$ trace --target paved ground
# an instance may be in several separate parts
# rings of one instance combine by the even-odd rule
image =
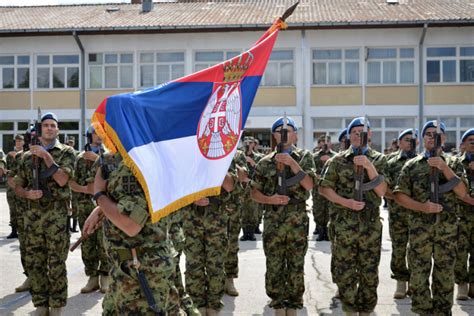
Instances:
[[[256,242],[241,242],[239,257],[240,276],[235,283],[241,295],[235,298],[224,296],[225,307],[220,315],[272,315],[272,311],[267,305],[269,301],[265,294],[264,285],[265,261],[260,235]],[[21,270],[18,245],[18,241],[4,239],[9,232],[8,222],[9,218],[5,193],[3,189],[0,193],[0,315],[27,315],[34,310],[30,295],[26,293],[14,293],[14,288],[23,282],[24,278]],[[342,315],[340,304],[339,300],[333,298],[336,287],[332,283],[329,269],[330,255],[330,249],[329,242],[315,242],[311,234],[309,250],[306,256],[305,273],[306,292],[304,296],[305,308],[299,311],[299,315]],[[84,273],[80,255],[80,248],[69,255],[67,262],[69,285],[68,291],[69,295],[68,302],[65,311],[67,315],[100,315],[103,295],[98,292],[90,294],[80,294],[80,288],[85,285],[87,279]],[[388,236],[387,211],[382,209],[382,214],[384,218],[384,228],[382,257],[379,271],[380,283],[378,290],[379,300],[375,311],[375,315],[413,315],[410,311],[410,299],[399,300],[395,301],[392,297],[396,282],[390,279],[390,264],[391,244]],[[474,299],[460,304],[455,304],[453,308],[453,315],[474,315]],[[72,243],[78,239],[80,233],[74,233],[71,238]],[[180,263],[184,272],[184,257]],[[310,232],[314,229],[314,223],[311,222]]]

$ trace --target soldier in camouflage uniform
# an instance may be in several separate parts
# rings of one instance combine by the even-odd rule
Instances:
[[[186,257],[186,267],[185,278],[186,290],[203,316],[213,316],[218,314],[218,312],[223,306],[222,298],[224,294],[225,278],[225,263],[228,246],[227,228],[228,222],[228,215],[227,211],[223,206],[231,196],[229,192],[233,191],[236,175],[227,173],[223,184],[220,196],[215,197],[203,198],[194,202],[191,206],[184,208],[183,221],[183,228],[185,236],[185,245],[184,250]]]
[[[77,227],[79,214],[78,213],[78,208],[80,207],[78,204],[80,199],[83,199],[83,196],[79,195],[81,194],[72,190],[71,190],[71,194],[69,214],[68,220],[71,233],[72,232],[78,232]],[[76,159],[80,152],[75,149],[75,137],[71,136],[70,135],[67,139],[66,144],[74,149],[74,152]]]
[[[87,149],[79,153],[76,158],[74,166],[74,176],[69,182],[70,187],[74,192],[73,196],[76,200],[75,215],[78,216],[79,224],[82,229],[87,218],[95,207],[92,201],[93,186],[88,181],[91,167],[101,151],[103,152],[101,140],[96,134],[94,129],[91,125],[87,131],[88,139],[92,139],[92,143],[86,145]],[[81,289],[81,293],[87,293],[95,291],[99,289],[103,294],[107,291],[109,280],[108,274],[110,266],[103,243],[103,233],[100,226],[95,233],[84,240],[81,245],[81,254],[85,269],[85,273],[89,278],[87,284]]]
[[[447,164],[449,158],[442,152],[433,157],[432,152],[435,143],[436,121],[429,121],[423,127],[422,134],[425,151],[407,162],[402,169],[394,191],[396,202],[407,208],[412,210],[410,221],[409,242],[409,265],[411,270],[410,283],[412,303],[412,311],[421,315],[450,315],[453,301],[454,268],[458,235],[458,221],[456,211],[456,194],[464,199],[467,195],[466,186],[460,181],[453,189],[441,195],[439,204],[430,201],[430,168],[436,168],[440,170],[440,184],[452,180],[459,180],[453,171]],[[442,134],[442,143],[445,139],[444,132],[445,128],[444,124],[440,123]],[[431,290],[429,280],[433,267]]]
[[[410,272],[407,266],[407,251],[409,235],[409,219],[411,211],[396,203],[390,193],[394,189],[398,177],[404,164],[416,155],[416,148],[412,148],[412,138],[417,138],[417,130],[413,136],[413,129],[407,129],[400,133],[398,137],[399,145],[399,151],[388,160],[387,164],[386,179],[389,187],[387,191],[389,216],[389,231],[392,244],[391,269],[392,273],[391,277],[398,281],[394,295],[394,299],[403,299],[407,294],[407,283],[410,279]]]
[[[41,145],[30,145],[30,151],[25,153],[14,180],[16,184],[15,190],[16,194],[29,200],[29,206],[24,213],[24,226],[26,233],[26,264],[31,282],[31,287],[30,291],[37,315],[61,315],[62,307],[66,305],[67,299],[67,283],[66,262],[70,237],[67,222],[67,201],[70,195],[70,190],[67,183],[73,170],[74,160],[74,154],[72,148],[62,144],[57,140],[58,132],[58,119],[54,113],[46,113],[41,118]],[[34,189],[33,168],[33,157],[36,157],[39,164],[39,189]]]
[[[329,221],[329,201],[320,195],[319,196],[317,182],[312,190],[313,198],[313,215],[316,226],[316,230],[319,235],[315,241],[329,241],[328,230],[327,226]],[[337,153],[332,151],[332,147],[331,140],[330,136],[321,135],[318,140],[318,145],[321,149],[317,151],[313,154],[313,160],[314,160],[317,179],[319,180],[322,174],[323,167],[327,160],[332,157]]]
[[[239,268],[238,266],[239,236],[241,225],[242,195],[244,194],[244,190],[243,186],[248,186],[249,179],[245,176],[248,174],[248,170],[244,152],[238,149],[230,165],[229,171],[234,174],[241,174],[243,178],[239,178],[235,183],[234,188],[230,193],[230,197],[222,207],[227,211],[228,215],[227,233],[228,245],[225,261],[225,270],[226,278],[224,292],[231,296],[238,296],[239,294],[234,285],[234,279],[238,277]],[[236,172],[239,168],[240,172]]]
[[[361,148],[361,135],[365,124],[370,128],[369,122],[365,122],[363,116],[352,120],[347,129],[347,134],[350,139],[351,146],[344,151],[339,153],[328,161],[323,176],[319,182],[321,194],[334,203],[332,207],[334,222],[334,235],[331,241],[333,246],[332,260],[335,275],[334,279],[337,283],[343,310],[348,315],[369,315],[374,309],[377,303],[378,269],[381,251],[382,224],[380,220],[379,208],[381,197],[385,194],[386,186],[382,176],[385,171],[386,163],[384,156],[368,146]],[[364,192],[363,201],[355,201],[355,166],[363,168],[364,178],[380,182],[369,191]],[[355,153],[360,148],[363,152],[362,156]],[[368,128],[368,138],[372,132]]]
[[[10,213],[10,219],[11,233],[5,238],[9,239],[18,238],[18,225],[17,221],[19,216],[17,206],[16,197],[13,187],[7,186],[7,199],[9,207]],[[8,174],[8,170],[12,170],[16,168],[16,155],[22,151],[24,143],[24,139],[23,135],[18,134],[15,138],[15,146],[14,150],[8,153],[6,157],[6,164],[7,176]]]
[[[265,286],[267,295],[271,298],[270,308],[275,309],[275,315],[284,315],[293,316],[297,314],[296,310],[303,308],[304,278],[304,259],[308,245],[308,232],[309,220],[306,209],[306,201],[309,197],[315,179],[314,164],[311,152],[295,147],[297,136],[297,128],[296,123],[288,117],[288,142],[284,146],[284,153],[273,152],[261,159],[255,169],[255,174],[252,184],[252,198],[265,206],[263,240],[264,251],[266,258],[266,265]],[[286,170],[287,178],[296,179],[292,185],[287,188],[287,195],[281,195],[277,193],[277,163],[281,163]],[[281,130],[284,124],[284,118],[280,118],[273,123],[271,130],[277,143],[281,143]]]
[[[245,191],[243,192],[242,203],[242,224],[243,236],[239,239],[242,241],[248,241],[246,240],[255,241],[256,239],[254,235],[259,225],[259,212],[261,208],[257,203],[250,198],[250,194],[251,190],[250,186],[245,185]],[[245,152],[244,157],[249,173],[249,179],[252,179],[254,175],[256,163],[263,157],[254,151],[256,143],[253,137],[248,136],[244,138],[244,142]]]
[[[168,218],[164,218],[156,223],[152,223],[144,192],[129,168],[123,162],[120,155],[116,154],[111,162],[107,158],[107,166],[99,169],[95,164],[91,170],[98,169],[94,181],[94,198],[98,206],[90,215],[84,225],[83,234],[91,235],[99,224],[100,217],[104,216],[103,224],[105,249],[111,261],[111,282],[103,301],[103,315],[154,315],[157,311],[166,312],[173,315],[180,315],[178,294],[174,282],[176,268],[174,258],[176,254],[168,235],[170,222]],[[150,297],[145,296],[145,291],[140,287],[139,273],[147,280]],[[102,176],[104,170],[111,172],[105,181]],[[149,305],[148,300],[155,300],[153,308]]]
[[[473,206],[459,200],[457,208],[459,219],[459,233],[457,249],[457,256],[455,266],[455,282],[458,286],[457,300],[466,300],[470,297],[474,298],[474,211]],[[462,177],[466,177],[468,181],[468,190],[471,197],[474,197],[474,127],[463,133],[461,140],[465,149],[463,153],[450,160],[449,166],[454,170],[457,176]]]

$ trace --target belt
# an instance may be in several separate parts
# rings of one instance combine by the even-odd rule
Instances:
[[[131,250],[132,249],[117,249],[112,251],[113,255],[117,258],[119,262],[121,262],[129,260],[133,260],[133,256]],[[136,250],[137,256],[142,257],[147,254],[156,253],[157,253],[157,250],[152,248],[133,248]]]

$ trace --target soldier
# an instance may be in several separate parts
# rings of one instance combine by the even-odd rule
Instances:
[[[458,201],[457,207],[459,220],[459,233],[457,249],[457,254],[455,266],[455,282],[458,286],[457,300],[466,300],[470,297],[474,298],[474,216],[473,207],[462,201]],[[463,153],[451,160],[449,166],[455,171],[457,176],[468,178],[468,191],[471,197],[474,197],[474,127],[464,133],[461,139],[464,149]]]
[[[94,199],[98,205],[89,216],[84,225],[83,234],[89,235],[93,233],[103,216],[104,244],[108,255],[111,261],[111,282],[103,300],[103,315],[139,315],[158,314],[168,312],[174,315],[179,313],[176,287],[174,286],[175,268],[174,258],[176,254],[171,241],[168,237],[169,221],[166,217],[153,224],[151,219],[144,192],[132,172],[124,163],[119,153],[112,158],[98,159],[104,163],[97,171],[94,181]],[[97,169],[93,165],[92,170]]]
[[[347,134],[347,128],[345,128],[339,133],[338,137],[339,147],[339,152],[341,152],[345,150],[350,146],[350,142],[348,141]]]
[[[7,199],[9,207],[10,213],[10,219],[11,233],[5,238],[10,239],[18,238],[17,228],[18,228],[17,218],[19,216],[17,208],[16,196],[12,187],[7,186]],[[12,170],[16,168],[16,155],[22,151],[24,143],[24,136],[19,134],[15,136],[15,145],[14,150],[8,153],[6,157],[6,165],[7,173],[8,175],[8,170]]]
[[[319,234],[316,241],[329,241],[328,232],[327,226],[329,221],[329,209],[328,200],[318,194],[317,183],[316,183],[312,191],[313,197],[313,215],[316,226],[315,232]],[[327,160],[337,154],[332,149],[332,145],[330,136],[323,135],[318,138],[318,145],[321,149],[317,151],[312,155],[314,160],[317,180],[319,180],[322,174],[323,167]]]
[[[436,149],[435,144],[437,124],[440,124],[441,136],[441,143],[445,142],[445,124],[434,121],[429,121],[423,126],[422,134],[425,151],[407,162],[403,167],[394,190],[396,202],[404,207],[412,210],[410,221],[409,242],[410,287],[412,291],[412,311],[422,315],[450,315],[453,301],[454,268],[458,231],[458,221],[455,209],[456,203],[456,195],[463,198],[468,198],[466,188],[453,171],[447,164],[447,158],[443,152],[433,153]],[[437,203],[430,202],[430,171],[436,167],[440,172],[439,181],[449,183],[444,191],[440,185],[440,192],[444,192]],[[433,262],[432,282],[430,291],[429,281],[432,268]]]
[[[242,213],[242,226],[243,234],[240,240],[245,241],[249,240],[254,242],[256,239],[254,233],[262,233],[259,229],[259,222],[261,209],[257,203],[250,198],[250,194],[251,190],[250,186],[245,185],[245,190],[243,194]],[[247,135],[244,139],[244,144],[246,165],[248,165],[249,173],[249,179],[253,178],[255,167],[258,162],[262,156],[254,151],[255,146],[256,144],[254,138]]]
[[[26,233],[26,263],[31,284],[30,294],[31,293],[36,315],[61,315],[62,307],[66,305],[67,299],[67,283],[66,262],[70,237],[67,225],[67,201],[70,195],[70,191],[67,183],[73,170],[74,160],[74,154],[71,148],[60,143],[57,138],[59,132],[57,116],[53,113],[46,113],[41,118],[41,130],[40,145],[30,145],[30,151],[25,154],[14,179],[16,184],[15,191],[17,195],[29,199],[29,208],[25,210],[24,223]],[[33,172],[37,161],[39,172]],[[39,188],[36,187],[35,181],[39,181]]]
[[[397,285],[394,295],[394,299],[403,299],[407,294],[407,283],[410,279],[410,272],[407,266],[407,252],[409,233],[409,218],[411,211],[396,203],[393,199],[391,192],[394,188],[398,177],[404,164],[416,155],[416,141],[413,145],[412,140],[416,139],[418,131],[414,133],[413,129],[406,129],[400,133],[398,137],[399,147],[399,151],[387,163],[386,179],[389,186],[387,190],[389,217],[389,232],[392,244],[391,269],[392,273],[391,277],[397,281]]]
[[[91,125],[87,130],[86,135],[91,142],[86,145],[86,149],[77,155],[74,166],[74,176],[69,182],[71,189],[75,192],[74,197],[76,207],[75,212],[79,220],[79,224],[82,229],[87,218],[95,207],[91,199],[93,191],[93,186],[88,184],[89,173],[92,166],[101,151],[103,152],[101,139],[96,134],[94,129]],[[108,288],[109,280],[108,273],[110,269],[109,261],[106,255],[103,243],[103,230],[99,228],[96,233],[90,236],[81,243],[81,254],[85,269],[85,273],[89,278],[87,284],[81,289],[81,293],[87,293],[95,291],[99,289],[104,294]]]
[[[184,250],[186,257],[186,269],[185,276],[186,290],[199,310],[202,315],[212,316],[217,315],[219,310],[224,306],[221,300],[224,294],[225,280],[225,261],[228,244],[227,235],[228,213],[222,205],[231,197],[229,193],[234,189],[236,175],[227,173],[222,186],[223,189],[220,196],[216,197],[203,198],[195,201],[193,205],[186,207],[183,216],[183,228],[185,236],[185,245]]]
[[[78,207],[79,207],[78,203],[79,203],[78,199],[81,199],[80,193],[77,192],[73,190],[72,189],[71,194],[70,209],[68,213],[69,213],[68,220],[71,233],[72,232],[78,232],[77,228],[78,218]],[[71,136],[69,136],[66,140],[66,144],[74,149],[74,152],[76,157],[78,156],[80,152],[76,150],[75,149],[75,137]]]
[[[352,120],[347,129],[347,134],[350,140],[350,147],[329,160],[320,183],[320,193],[334,203],[332,207],[334,214],[334,238],[331,240],[334,246],[333,259],[335,274],[343,309],[346,315],[369,315],[374,309],[377,303],[378,269],[381,252],[382,225],[380,221],[379,206],[386,189],[386,185],[382,175],[387,164],[383,155],[362,143],[362,134],[365,125],[368,129],[367,136],[371,136],[370,125],[362,116]],[[369,179],[368,187],[364,190],[362,201],[356,199],[355,181],[356,169],[361,169],[363,176]]]
[[[271,131],[277,143],[281,143],[281,131],[286,120],[288,127],[288,137],[287,142],[283,144],[283,152],[279,154],[275,151],[262,158],[256,166],[254,179],[252,183],[252,198],[265,206],[263,240],[264,251],[266,258],[266,265],[265,286],[267,295],[272,299],[269,306],[275,310],[275,315],[296,315],[296,310],[303,308],[304,278],[304,259],[308,245],[308,232],[309,220],[306,209],[306,201],[309,197],[315,180],[314,164],[311,152],[295,147],[297,136],[297,124],[290,118],[279,118],[272,124]],[[285,169],[289,186],[285,188],[287,195],[277,194],[277,163],[281,163]]]

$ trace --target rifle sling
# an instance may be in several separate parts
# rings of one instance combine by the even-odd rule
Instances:
[[[59,165],[55,163],[53,163],[48,169],[41,171],[39,175],[39,179],[45,179],[50,177],[56,173],[59,168]]]
[[[379,175],[370,181],[362,184],[361,188],[363,192],[372,190],[384,181],[384,177],[383,175]]]
[[[453,178],[447,182],[441,185],[439,185],[439,193],[441,194],[449,192],[455,188],[461,181],[460,178],[456,177]]]
[[[289,187],[299,183],[306,175],[306,173],[305,172],[301,170],[295,176],[286,179],[286,187]]]

